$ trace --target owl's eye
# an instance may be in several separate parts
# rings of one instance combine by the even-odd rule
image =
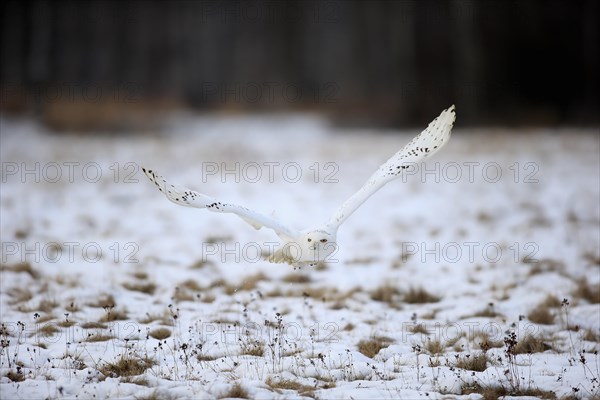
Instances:
[[[310,238],[308,238],[308,242],[311,242],[313,240]]]
[[[327,239],[321,239],[320,242],[322,243],[326,243],[327,241]]]

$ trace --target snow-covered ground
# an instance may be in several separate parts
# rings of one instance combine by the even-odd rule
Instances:
[[[168,201],[145,177],[138,166],[154,168],[176,183],[276,216],[294,227],[318,227],[384,161],[419,132],[338,131],[319,118],[308,116],[247,117],[185,116],[175,119],[164,133],[148,132],[130,136],[51,134],[32,122],[1,119],[2,150],[1,229],[2,236],[0,398],[299,398],[475,398],[505,394],[587,398],[599,395],[600,286],[600,143],[597,131],[488,129],[461,130],[459,113],[451,142],[436,157],[380,190],[343,225],[338,236],[339,251],[325,265],[299,270],[263,260],[278,239],[269,229],[257,231],[235,216],[176,206]]]

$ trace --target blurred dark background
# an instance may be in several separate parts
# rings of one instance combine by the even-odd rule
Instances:
[[[419,126],[454,102],[460,113],[460,125],[572,125],[595,126],[599,121],[599,8],[597,0],[563,1],[526,0],[354,1],[325,0],[296,2],[274,1],[5,1],[0,5],[2,113],[33,115],[54,129],[135,128],[138,122],[175,110],[238,112],[315,111],[330,114],[340,125]]]

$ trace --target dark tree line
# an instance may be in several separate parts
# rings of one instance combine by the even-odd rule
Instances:
[[[523,0],[357,1],[330,0],[293,2],[273,1],[226,2],[222,1],[106,1],[6,1],[0,4],[2,105],[5,111],[35,108],[39,113],[51,106],[79,103],[128,105],[167,104],[204,109],[278,110],[285,109],[312,109],[328,111],[349,123],[418,124],[452,103],[457,105],[463,123],[480,124],[531,123],[564,124],[597,124],[600,105],[598,41],[600,8],[596,0],[564,1]]]

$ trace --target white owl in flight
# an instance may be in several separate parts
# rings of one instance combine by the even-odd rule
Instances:
[[[256,229],[264,227],[272,229],[283,241],[282,246],[269,257],[269,262],[280,263],[288,263],[298,267],[306,265],[314,265],[320,261],[326,261],[337,249],[336,237],[339,226],[372,195],[386,184],[402,175],[404,170],[439,151],[449,140],[455,117],[454,104],[432,121],[429,126],[377,169],[367,182],[340,207],[325,224],[315,229],[296,230],[285,225],[273,217],[259,213],[242,206],[224,202],[187,188],[171,184],[163,177],[151,169],[141,168],[148,177],[169,200],[180,205],[199,208],[205,208],[213,212],[230,213],[236,214]]]

